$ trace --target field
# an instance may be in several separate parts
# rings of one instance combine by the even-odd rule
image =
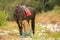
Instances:
[[[12,0],[0,0],[0,40],[60,40],[60,0],[14,0],[12,1]],[[35,35],[32,34],[33,35],[32,37],[30,35],[28,35],[25,37],[19,35],[19,29],[17,23],[15,22],[15,20],[14,20],[14,13],[19,13],[20,12],[20,13],[23,13],[25,15],[25,13],[30,13],[30,11],[29,10],[27,10],[27,7],[28,9],[31,8],[31,13],[35,13],[36,12],[36,18],[35,18]],[[27,29],[31,28],[31,24],[29,25],[30,27],[28,28],[28,25],[27,22],[25,22],[26,24],[24,24],[26,28]],[[28,31],[28,33],[26,32],[26,34],[29,34],[29,32],[31,33],[31,31],[30,30],[27,30]],[[15,16],[19,14],[17,14]],[[21,14],[21,16],[23,15]],[[22,19],[19,17],[20,19]],[[20,7],[22,7],[20,8]],[[34,12],[34,11],[36,11]],[[31,23],[31,21],[30,22]],[[21,9],[21,10],[20,9]],[[29,15],[29,14],[28,14]],[[19,16],[20,16],[20,15]],[[24,16],[25,17],[25,16]],[[23,17],[22,18],[23,18]],[[24,22],[23,23],[24,23]]]
[[[43,28],[39,26],[40,23],[44,24],[53,23],[54,24],[58,23],[59,24],[60,23],[60,14],[57,15],[58,14],[54,15],[54,14],[52,14],[52,12],[47,12],[47,13],[38,14],[38,15],[36,15],[36,21],[35,22],[36,24],[35,24],[35,35],[31,38],[28,36],[26,38],[23,38],[19,35],[19,30],[17,25],[15,21],[7,21],[7,26],[2,26],[0,27],[0,40],[60,40],[60,36],[59,36],[60,35],[60,32],[50,32],[49,30],[45,30],[45,32],[42,32]],[[49,13],[49,14],[48,13]],[[51,13],[51,14],[50,14]]]

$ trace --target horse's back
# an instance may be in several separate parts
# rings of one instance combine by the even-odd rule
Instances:
[[[35,12],[33,8],[29,7],[27,7],[31,12],[31,16],[24,16],[24,14],[22,10],[22,6],[17,6],[15,10],[15,14],[14,12],[15,17],[19,19],[24,19],[22,20],[26,19],[30,19],[35,17]],[[24,10],[24,9],[23,8],[23,10]]]

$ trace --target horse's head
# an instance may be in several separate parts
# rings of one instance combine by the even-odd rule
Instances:
[[[19,12],[21,11],[21,6],[19,5],[17,6],[16,7],[16,11]]]

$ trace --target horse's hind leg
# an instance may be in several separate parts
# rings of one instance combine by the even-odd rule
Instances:
[[[16,20],[17,23],[19,28],[20,35],[22,35],[22,22],[19,22],[19,20]]]

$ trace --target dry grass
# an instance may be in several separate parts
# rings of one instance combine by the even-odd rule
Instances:
[[[48,12],[46,13],[38,14],[36,17],[36,23],[54,23],[52,24],[56,23],[60,23],[60,14],[53,14],[52,12]]]

